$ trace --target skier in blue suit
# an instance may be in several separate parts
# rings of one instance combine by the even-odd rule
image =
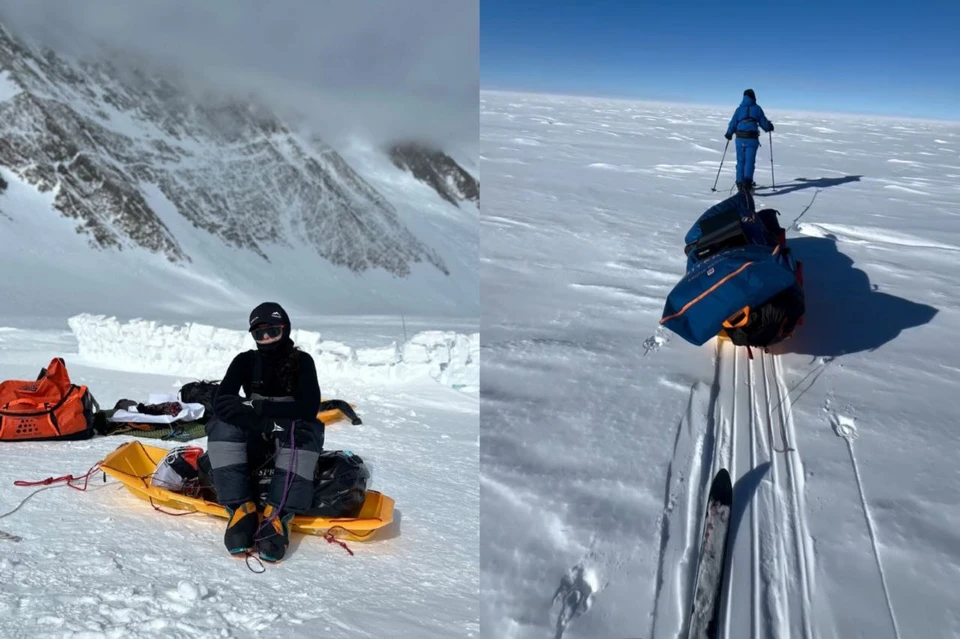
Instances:
[[[731,119],[724,137],[729,141],[735,133],[737,137],[736,146],[737,163],[736,170],[736,183],[738,190],[745,190],[750,191],[754,188],[753,177],[757,151],[760,145],[759,140],[760,133],[759,128],[771,133],[775,127],[766,117],[761,107],[757,104],[755,92],[751,89],[744,90],[742,102],[735,111]]]

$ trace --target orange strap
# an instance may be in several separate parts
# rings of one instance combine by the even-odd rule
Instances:
[[[755,262],[750,261],[745,263],[734,271],[728,274],[705,291],[683,306],[680,310],[673,314],[660,320],[658,324],[662,325],[671,320],[683,315],[690,308],[713,292],[728,280],[738,275],[749,266]],[[772,254],[775,255],[780,251],[779,245],[772,250]]]
[[[745,327],[749,320],[750,308],[749,306],[745,306],[739,311],[723,322],[723,327],[732,329]],[[734,321],[735,318],[742,315],[738,320]]]
[[[727,281],[737,275],[754,262],[747,262],[731,273],[727,275],[685,305],[677,312],[672,315],[661,319],[659,323],[664,324],[668,321],[673,319],[682,315],[691,307],[713,292]]]

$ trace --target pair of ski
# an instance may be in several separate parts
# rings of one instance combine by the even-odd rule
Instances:
[[[707,501],[692,606],[687,635],[688,639],[714,639],[720,636],[720,604],[726,566],[726,559],[732,512],[733,488],[729,472],[725,469],[721,468],[713,479]]]

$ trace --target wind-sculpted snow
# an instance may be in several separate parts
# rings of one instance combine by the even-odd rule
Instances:
[[[79,354],[87,363],[111,369],[134,372],[148,370],[154,373],[213,379],[220,379],[237,353],[256,347],[248,333],[199,323],[168,325],[146,320],[135,320],[125,323],[104,316],[84,314],[72,317],[67,321],[79,344]],[[479,333],[467,335],[450,331],[426,331],[415,334],[405,343],[375,348],[353,348],[337,341],[323,339],[319,332],[294,329],[291,337],[298,347],[314,357],[320,379],[351,378],[380,382],[401,382],[430,377],[443,385],[470,392],[479,392]]]
[[[481,92],[481,154],[487,187],[481,213],[484,358],[481,459],[481,613],[484,638],[686,637],[704,501],[715,466],[729,466],[734,483],[730,570],[723,608],[724,637],[953,637],[960,627],[949,599],[960,585],[956,453],[958,446],[960,307],[956,275],[960,242],[960,124],[787,112],[764,105],[777,130],[762,139],[756,168],[757,208],[776,208],[793,254],[804,263],[806,322],[771,354],[718,354],[713,341],[697,349],[659,326],[665,298],[685,271],[684,235],[701,213],[729,195],[734,183],[735,156],[731,143],[720,171],[726,125],[741,95],[734,90],[729,107],[699,107],[577,97]]]

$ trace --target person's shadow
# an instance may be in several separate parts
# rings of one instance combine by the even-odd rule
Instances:
[[[792,338],[770,348],[773,353],[792,353],[827,357],[874,350],[899,336],[900,332],[929,323],[937,313],[939,309],[878,291],[864,272],[856,268],[852,259],[840,252],[835,241],[827,238],[802,237],[788,239],[788,245],[797,259],[803,263],[805,306],[804,324],[796,329]]]
[[[845,176],[832,178],[828,177],[812,178],[795,178],[794,182],[777,185],[776,187],[770,186],[756,187],[758,194],[766,197],[786,194],[805,189],[814,188],[821,189],[859,181],[864,176],[860,175],[849,175]]]

